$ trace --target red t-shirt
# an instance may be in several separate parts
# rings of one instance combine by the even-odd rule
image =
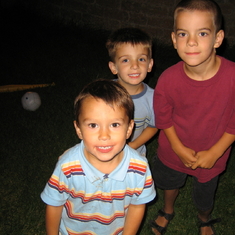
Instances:
[[[207,150],[217,142],[225,132],[235,135],[235,63],[229,61],[221,57],[221,64],[219,69],[215,76],[206,81],[197,81],[190,78],[185,74],[182,61],[169,68],[163,72],[158,81],[154,94],[154,102],[155,120],[157,128],[164,129],[174,126],[178,136],[184,145],[198,152],[199,151]],[[225,170],[226,164],[231,148],[229,148],[211,169],[207,169],[197,168],[195,171],[190,168],[186,168],[178,156],[172,150],[168,140],[163,131],[161,131],[159,136],[158,157],[164,164],[171,168],[194,176],[198,178],[199,182],[207,182]]]

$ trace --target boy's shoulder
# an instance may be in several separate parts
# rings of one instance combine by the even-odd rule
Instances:
[[[151,100],[154,92],[154,89],[150,87],[150,86],[143,82],[142,83],[144,87],[143,90],[139,93],[135,95],[131,95],[131,97],[133,100],[136,99],[141,99],[142,97],[146,98],[144,97],[149,97]]]
[[[147,166],[148,165],[148,161],[146,157],[140,155],[139,152],[134,149],[132,149],[129,145],[126,145],[125,149],[124,147],[124,151],[126,151],[126,153],[129,159],[129,162],[133,164],[139,162],[143,163],[142,164]]]
[[[83,153],[82,148],[82,144],[80,143],[72,147],[64,151],[64,152],[58,159],[58,163],[61,164],[66,164],[68,162],[79,161]]]
[[[143,83],[146,88],[147,92],[153,92],[155,90],[152,88],[147,84],[143,82]]]
[[[180,61],[176,63],[177,64],[172,65],[166,69],[162,72],[161,76],[164,75],[172,74],[179,73],[179,71],[183,71],[184,61]]]
[[[178,80],[185,76],[185,73],[183,68],[184,64],[184,62],[182,61],[180,61],[175,64],[169,67],[163,71],[157,81],[157,83],[155,89],[160,86],[159,85],[159,84],[165,85],[169,86],[173,86],[173,84],[178,83]]]
[[[219,56],[221,60],[221,69],[226,68],[227,69],[228,68],[235,69],[235,62],[234,62],[223,57]]]

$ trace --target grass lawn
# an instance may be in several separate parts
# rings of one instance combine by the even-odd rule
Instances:
[[[0,108],[1,112],[0,119],[0,155],[1,159],[0,170],[1,189],[0,202],[0,235],[40,235],[45,234],[44,222],[45,206],[40,198],[40,194],[52,172],[58,157],[67,149],[79,142],[73,127],[73,102],[75,97],[84,85],[95,78],[114,78],[107,67],[108,57],[105,47],[105,41],[109,32],[97,30],[80,29],[72,25],[64,26],[59,22],[52,22],[42,18],[36,14],[17,9],[2,9],[1,15],[2,23],[1,35],[2,41],[0,79],[0,85],[19,84],[55,83],[54,87],[38,88],[33,90],[41,96],[42,106],[34,112],[24,110],[21,105],[21,98],[26,91],[20,91],[9,93],[0,93]],[[222,217],[222,222],[215,225],[218,234],[234,235],[235,211],[234,197],[235,193],[235,151],[233,151],[226,172],[221,177],[217,193],[213,217]],[[196,212],[191,197],[191,178],[188,178],[187,183],[179,195],[175,208],[176,216],[169,226],[167,234],[192,235],[197,234],[197,227]],[[155,86],[158,77],[162,71],[179,60],[174,49],[170,46],[163,45],[155,41],[154,48],[155,68],[146,81],[151,87]],[[162,191],[158,190],[159,196],[157,201],[148,205],[146,215],[139,233],[143,235],[152,234],[148,224],[162,206]],[[148,157],[150,165],[157,147],[157,137],[148,144]],[[234,48],[228,48],[222,54],[235,62],[235,55]]]

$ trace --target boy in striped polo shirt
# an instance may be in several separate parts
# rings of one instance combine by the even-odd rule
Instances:
[[[97,80],[86,86],[75,100],[75,119],[74,124],[76,132],[82,142],[69,149],[60,157],[52,175],[41,195],[42,200],[47,204],[46,211],[46,229],[48,235],[59,234],[66,235],[70,234],[115,235],[113,234],[134,235],[137,233],[145,211],[145,204],[153,200],[156,194],[152,178],[146,158],[141,157],[138,153],[126,144],[126,140],[130,137],[134,125],[133,116],[134,105],[130,96],[124,88],[118,83],[114,81],[104,80]]]

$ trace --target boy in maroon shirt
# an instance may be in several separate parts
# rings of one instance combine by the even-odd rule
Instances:
[[[172,37],[173,44],[182,60],[162,73],[157,84],[154,95],[154,108],[157,128],[161,129],[157,156],[152,172],[156,186],[164,190],[164,208],[160,210],[156,219],[151,223],[153,232],[157,234],[163,234],[169,222],[174,217],[174,204],[179,192],[179,188],[183,186],[188,175],[193,176],[193,197],[198,213],[200,224],[200,235],[214,235],[213,224],[219,220],[212,220],[210,216],[213,208],[215,192],[217,187],[219,174],[225,170],[227,160],[231,149],[231,145],[235,139],[235,63],[234,63],[216,55],[216,50],[222,43],[224,36],[224,32],[221,28],[222,15],[219,6],[212,0],[184,0],[177,4],[174,15],[174,31]]]

